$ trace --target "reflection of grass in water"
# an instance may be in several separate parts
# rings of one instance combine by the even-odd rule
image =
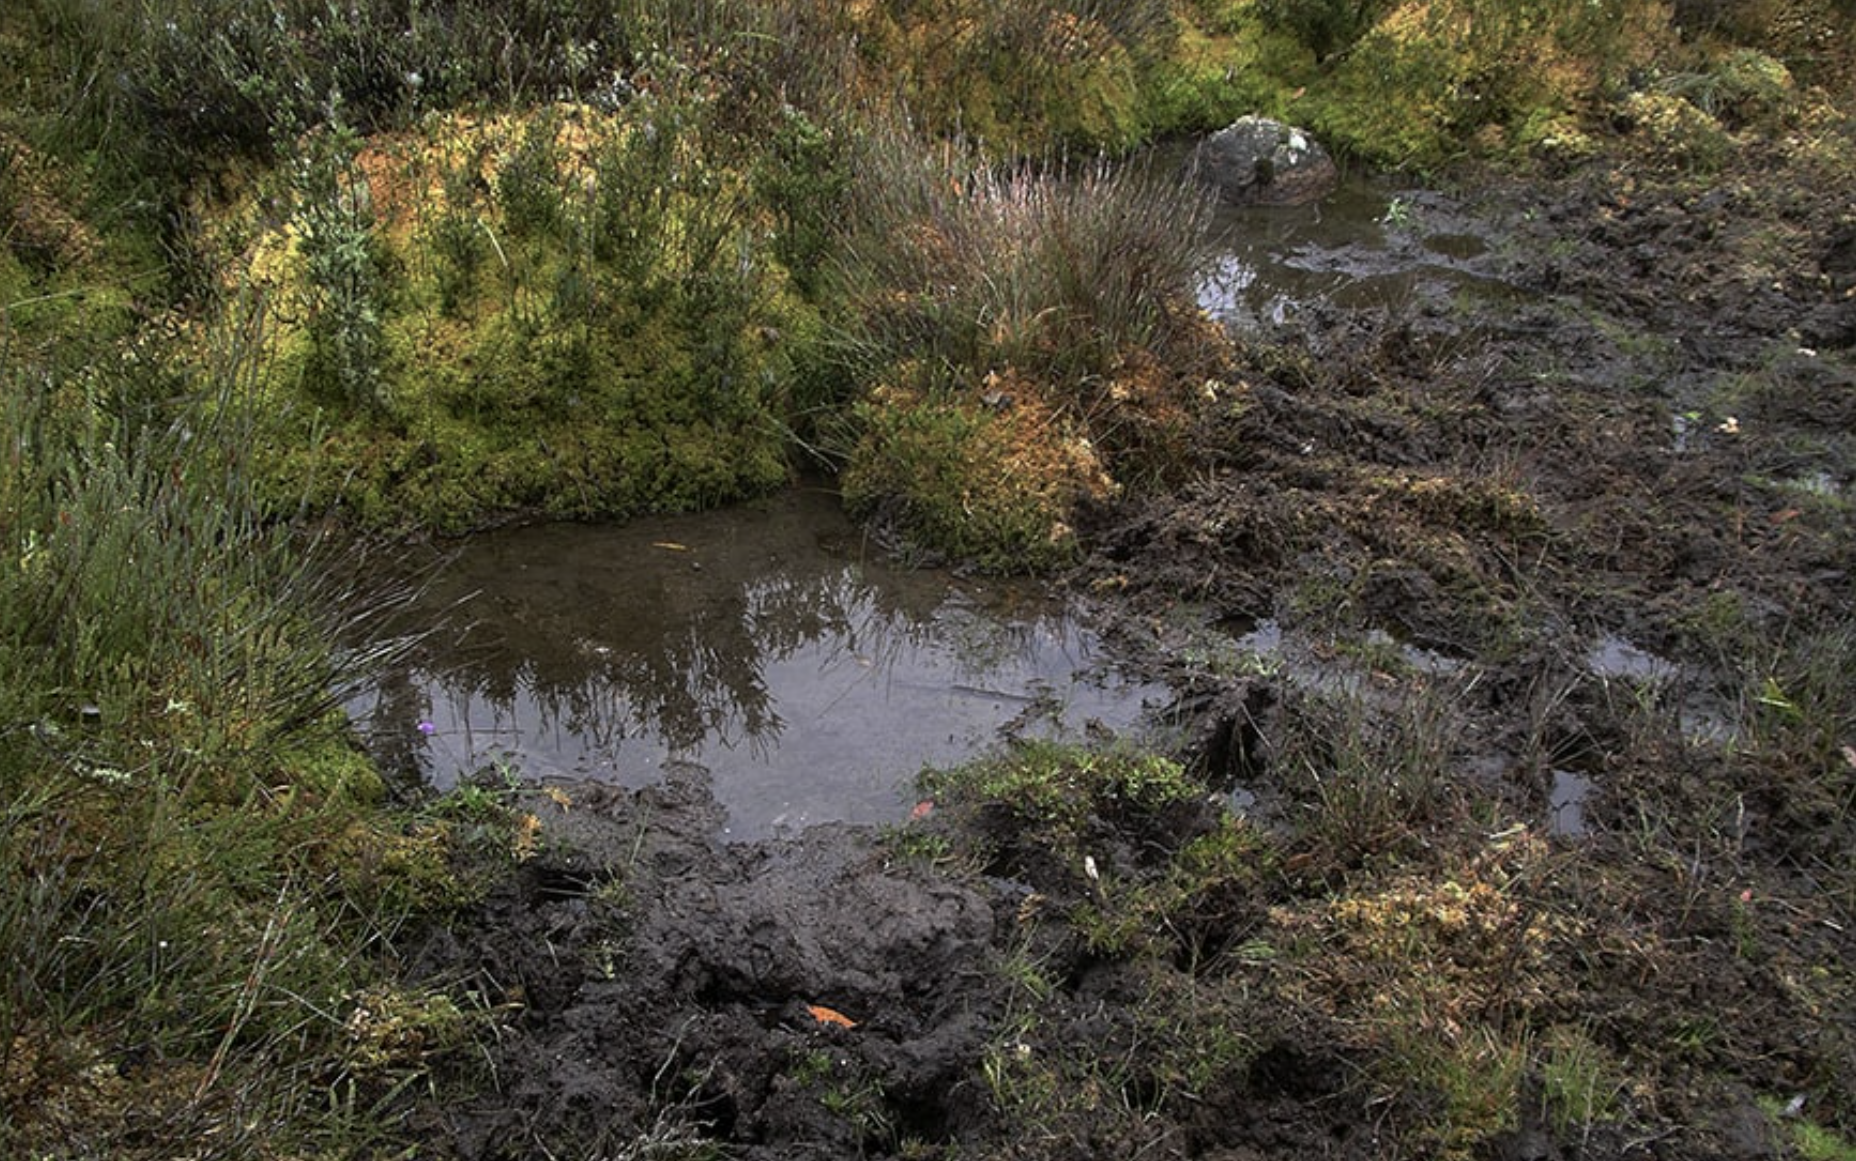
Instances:
[[[935,625],[904,615],[882,590],[859,581],[851,568],[837,567],[815,574],[778,572],[745,581],[737,599],[691,603],[677,616],[661,617],[660,632],[639,648],[613,649],[579,641],[576,648],[553,648],[542,658],[507,651],[481,651],[432,683],[458,708],[479,700],[515,729],[519,702],[526,697],[540,718],[533,728],[542,734],[570,734],[589,741],[591,748],[613,752],[626,737],[650,733],[671,751],[690,751],[715,738],[730,746],[745,742],[757,757],[765,757],[785,729],[765,677],[767,667],[821,641],[841,640],[843,652],[883,666],[932,642]]]
[[[875,683],[922,686],[927,692],[1024,695],[1027,678],[1063,687],[1068,674],[1088,668],[1095,640],[1035,595],[1007,603],[984,593],[953,591],[930,573],[889,578],[883,569],[804,557],[776,562],[759,574],[717,559],[700,579],[675,580],[676,601],[631,609],[594,585],[558,584],[533,602],[504,593],[475,641],[427,659],[427,675],[412,672],[376,688],[374,721],[390,764],[443,778],[486,760],[487,747],[568,754],[567,760],[649,776],[655,750],[691,757],[714,745],[767,760],[789,730],[778,700],[816,695],[779,688],[788,679],[846,703]],[[449,703],[445,737],[429,744],[404,731]],[[801,671],[782,675],[774,667],[797,658]],[[1054,716],[1052,695],[1039,708]]]
[[[1056,642],[1073,672],[1081,672],[1089,666],[1092,637],[1081,630],[1064,611],[1037,610],[1034,615],[1014,618],[996,617],[972,608],[960,608],[941,618],[943,625],[951,623],[954,629],[947,637],[962,680],[976,681],[1008,674],[1015,670],[1041,670],[1046,651],[1041,642]]]

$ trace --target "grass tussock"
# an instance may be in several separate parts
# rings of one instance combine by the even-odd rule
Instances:
[[[369,657],[335,646],[388,606],[387,596],[353,588],[328,547],[261,520],[248,456],[250,429],[232,404],[255,350],[235,346],[214,351],[201,380],[136,360],[78,377],[9,365],[0,413],[0,625],[0,940],[8,949],[0,996],[0,1147],[17,1156],[156,1156],[180,1140],[203,1142],[197,1156],[233,1156],[367,1135],[375,1102],[433,1053],[457,1046],[453,1021],[379,969],[380,942],[415,901],[417,876],[447,881],[445,848],[368,878],[354,872],[374,851],[385,862],[412,834],[380,810],[381,780],[349,740],[340,699],[369,672]],[[393,991],[434,1039],[407,1040],[398,1056],[374,1042],[356,1000],[368,988]],[[172,394],[150,399],[149,380]]]
[[[1184,460],[1184,434],[1195,402],[1221,366],[1224,345],[1188,297],[1210,209],[1197,193],[1159,175],[1106,165],[996,168],[957,144],[934,147],[899,128],[867,138],[857,169],[870,177],[853,192],[838,272],[849,321],[839,354],[853,381],[872,384],[849,455],[847,493],[852,505],[885,513],[908,535],[934,548],[1007,566],[1061,558],[1077,503],[1170,476]]]

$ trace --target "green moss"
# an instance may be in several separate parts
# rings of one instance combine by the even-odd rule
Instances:
[[[1067,521],[1084,482],[1062,470],[1037,472],[1022,453],[1037,450],[1016,439],[1011,417],[972,400],[940,395],[923,398],[880,394],[854,408],[855,419],[865,433],[851,454],[840,483],[848,510],[860,516],[881,518],[915,545],[999,572],[1037,571],[1069,562],[1077,549]]]
[[[1733,146],[1732,140],[1713,116],[1689,101],[1664,93],[1634,93],[1623,103],[1622,110],[1631,123],[1633,130],[1657,156],[1670,163],[1705,172],[1715,169],[1724,161]]]
[[[1333,148],[1392,167],[1424,168],[1439,165],[1460,148],[1460,135],[1453,130],[1450,97],[1458,58],[1448,47],[1427,38],[1405,39],[1377,30],[1365,36],[1320,89],[1310,94],[1308,103],[1312,126]]]
[[[1299,116],[1292,94],[1316,78],[1313,58],[1253,21],[1238,21],[1228,31],[1212,36],[1190,27],[1183,32],[1174,51],[1154,66],[1147,90],[1148,111],[1144,116],[1159,134],[1217,129],[1246,114],[1260,114],[1294,120]]]
[[[1180,765],[1166,757],[1125,747],[1098,749],[1042,740],[1024,740],[1003,753],[948,770],[928,770],[921,776],[922,789],[936,800],[957,808],[977,808],[1003,813],[1021,842],[1050,852],[1069,865],[1081,866],[1084,839],[1094,820],[1133,825],[1155,819],[1170,808],[1196,801],[1204,791]]]
[[[463,531],[512,512],[588,518],[707,506],[765,491],[786,479],[783,415],[793,368],[766,340],[800,304],[782,291],[777,271],[755,257],[752,219],[719,183],[734,182],[700,155],[711,147],[698,98],[676,98],[654,112],[668,142],[653,145],[622,121],[579,109],[550,109],[485,130],[477,154],[450,138],[451,131],[370,145],[351,168],[378,186],[368,242],[395,279],[368,307],[380,317],[371,406],[346,389],[330,389],[325,341],[288,322],[272,334],[263,396],[295,405],[301,414],[271,427],[273,493],[293,501],[341,508],[365,525]],[[284,239],[274,239],[258,264],[287,300],[305,275]],[[504,142],[504,170],[486,189],[463,179],[457,157],[491,153]],[[428,179],[443,197],[415,196]]]
[[[291,785],[321,800],[360,806],[376,805],[385,797],[385,784],[371,760],[347,735],[346,715],[336,714],[328,723],[328,734],[322,738],[300,742],[278,756],[277,764]]]
[[[14,253],[9,249],[0,246],[0,335],[12,333],[19,324],[15,319],[15,313],[21,311],[26,300],[34,296],[32,277]]]

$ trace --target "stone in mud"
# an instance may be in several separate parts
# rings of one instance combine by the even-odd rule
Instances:
[[[1338,181],[1338,169],[1326,150],[1304,131],[1264,117],[1246,116],[1206,138],[1194,151],[1188,168],[1198,181],[1214,188],[1222,201],[1232,204],[1297,205],[1315,201],[1332,190]]]

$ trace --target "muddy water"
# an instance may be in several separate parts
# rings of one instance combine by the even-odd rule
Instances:
[[[1512,293],[1498,275],[1498,245],[1486,224],[1471,219],[1446,198],[1428,191],[1401,191],[1361,178],[1350,178],[1326,198],[1306,206],[1219,206],[1213,221],[1198,293],[1199,305],[1213,317],[1239,328],[1293,324],[1299,312],[1316,303],[1351,309],[1411,307],[1443,302],[1458,294],[1499,297]]]
[[[750,840],[829,820],[901,821],[916,803],[907,786],[923,764],[963,760],[1010,732],[1067,736],[1102,726],[1120,732],[1134,727],[1166,690],[1122,678],[1081,618],[1037,589],[957,579],[943,572],[897,570],[865,546],[828,491],[802,488],[757,505],[687,517],[647,519],[612,528],[554,524],[486,534],[468,540],[411,610],[413,623],[454,625],[425,642],[414,659],[349,707],[385,761],[442,788],[488,767],[527,779],[594,778],[636,787],[651,783],[680,763],[707,769],[733,838]]]

